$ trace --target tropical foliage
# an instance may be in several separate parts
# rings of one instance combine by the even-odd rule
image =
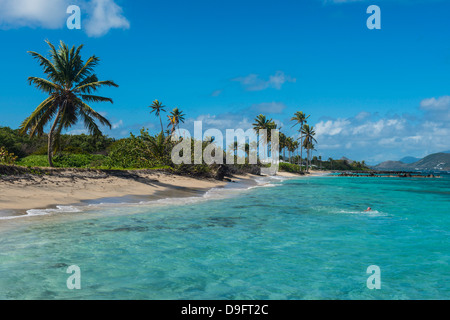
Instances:
[[[99,121],[101,125],[111,127],[110,122],[103,116],[91,108],[87,103],[92,102],[114,102],[110,98],[94,95],[101,87],[119,87],[112,81],[100,81],[94,71],[100,60],[97,56],[91,56],[85,63],[82,59],[80,53],[84,45],[70,48],[62,41],[58,50],[52,43],[47,41],[50,48],[50,59],[36,52],[29,52],[40,64],[47,79],[36,77],[28,77],[29,84],[49,95],[35,110],[32,114],[23,121],[20,128],[23,133],[27,132],[31,137],[43,135],[45,126],[53,121],[48,134],[48,159],[50,167],[54,166],[52,159],[55,145],[55,140],[59,141],[62,130],[66,130],[81,120],[89,132],[97,136],[101,134],[100,128],[95,121]]]

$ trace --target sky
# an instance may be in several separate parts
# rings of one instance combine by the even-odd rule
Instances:
[[[186,115],[185,129],[192,130],[193,121],[203,121],[203,128],[230,129],[249,129],[258,113],[275,120],[286,134],[294,136],[296,132],[290,119],[297,110],[311,115],[307,122],[315,127],[317,144],[314,155],[338,159],[343,157],[374,164],[387,160],[398,160],[406,156],[422,157],[432,153],[450,150],[450,0],[381,0],[377,1],[315,0],[164,0],[0,0],[0,38],[2,45],[0,52],[0,125],[17,128],[46,96],[27,83],[28,76],[44,76],[39,64],[26,52],[48,53],[47,39],[56,45],[62,40],[70,46],[84,44],[82,55],[85,59],[95,54],[102,60],[96,70],[100,80],[114,80],[120,87],[102,89],[99,94],[112,98],[114,103],[91,104],[93,108],[107,117],[113,125],[112,129],[104,128],[104,134],[117,138],[127,137],[130,132],[137,133],[144,127],[155,133],[160,130],[159,119],[150,113],[149,105],[157,98],[170,110],[178,106]],[[81,30],[68,30],[66,20],[71,16],[66,12],[69,5],[78,5],[81,9]],[[381,12],[381,29],[368,29],[366,21],[371,15],[366,9],[371,5],[377,5]],[[86,132],[81,122],[68,131],[73,134]]]

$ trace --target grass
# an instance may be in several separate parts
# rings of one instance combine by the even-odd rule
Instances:
[[[54,157],[54,161],[55,167],[62,168],[92,168],[101,167],[103,163],[107,157],[102,155],[78,154],[62,154]],[[19,166],[30,167],[49,167],[48,159],[46,155],[32,155],[19,160],[15,164]]]

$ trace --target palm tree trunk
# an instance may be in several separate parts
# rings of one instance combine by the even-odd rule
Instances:
[[[300,169],[302,173],[303,171],[302,165],[303,161],[302,155],[303,147],[303,134],[301,134],[301,138],[300,151],[301,152],[300,159]]]
[[[53,152],[54,136],[53,135],[57,125],[58,121],[60,117],[61,112],[61,108],[59,108],[57,115],[51,128],[48,135],[48,159],[49,165],[50,167],[54,167],[53,161],[52,160],[53,156]]]
[[[160,118],[160,122],[162,131],[161,132],[164,137],[164,130],[161,117],[161,113],[159,116]]]

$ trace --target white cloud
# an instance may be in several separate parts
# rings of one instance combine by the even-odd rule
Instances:
[[[279,102],[272,102],[270,103],[262,103],[253,105],[251,109],[258,113],[282,113],[286,107],[285,103]]]
[[[251,74],[244,77],[239,77],[231,80],[241,83],[245,90],[250,91],[259,91],[271,88],[275,89],[280,90],[286,82],[296,82],[296,79],[289,76],[285,75],[285,73],[281,71],[277,71],[274,75],[269,76],[269,79],[266,80],[262,79],[259,75],[255,74]]]
[[[130,25],[129,21],[123,16],[123,12],[122,8],[115,3],[114,0],[93,0],[88,4],[91,9],[90,16],[88,20],[85,25],[88,36],[97,37],[103,36],[108,33],[110,29],[129,29]]]
[[[113,130],[116,129],[123,127],[123,120],[120,120],[116,123],[112,124],[112,128]]]
[[[440,111],[445,110],[450,110],[450,96],[444,96],[442,97],[425,99],[421,101],[421,109],[426,110]]]
[[[399,116],[395,115],[380,117],[375,114],[364,113],[363,117],[359,114],[352,118],[325,120],[321,121],[315,125],[317,143],[317,148],[322,155],[331,155],[338,158],[342,156],[342,147],[347,148],[345,156],[358,160],[365,160],[369,163],[377,163],[388,160],[397,160],[405,156],[411,156],[422,157],[429,154],[450,149],[450,119],[441,116],[440,118],[430,116],[430,112],[426,110],[422,117],[414,118],[407,115]],[[434,108],[446,99],[427,99],[420,105],[429,108]]]
[[[0,0],[0,28],[6,29],[10,28],[33,27],[31,28],[39,27],[49,29],[60,29],[65,27],[66,21],[69,16],[66,12],[69,5],[79,5],[82,9],[82,29],[84,29],[88,36],[97,37],[105,35],[112,29],[129,29],[130,23],[123,14],[121,7],[116,4],[114,0],[12,0]]]
[[[69,4],[69,0],[0,0],[0,25],[2,28],[31,27],[40,27],[52,29],[61,28],[66,20],[67,19],[66,10]]]

